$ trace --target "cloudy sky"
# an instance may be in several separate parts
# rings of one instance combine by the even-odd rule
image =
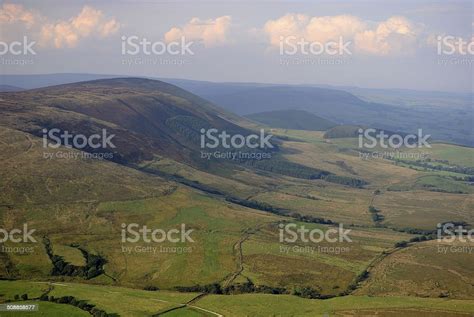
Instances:
[[[469,45],[473,40],[473,1],[252,1],[7,1],[0,2],[0,66],[3,74],[62,73],[76,72],[182,78],[199,80],[341,85],[375,88],[400,88],[447,91],[473,91],[474,44]]]

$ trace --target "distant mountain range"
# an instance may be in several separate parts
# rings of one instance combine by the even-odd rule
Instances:
[[[178,87],[161,81],[142,78],[112,78],[60,85],[17,92],[5,92],[0,94],[0,125],[31,134],[38,137],[44,137],[44,130],[58,129],[63,134],[66,130],[71,136],[82,135],[89,136],[106,130],[109,135],[114,135],[114,147],[101,147],[95,148],[89,145],[80,149],[89,153],[109,155],[109,160],[127,166],[135,167],[141,164],[163,158],[179,162],[207,172],[226,173],[235,169],[241,169],[243,164],[248,168],[306,179],[319,179],[324,178],[332,182],[361,186],[366,183],[358,179],[342,178],[327,171],[304,166],[298,163],[288,161],[280,147],[282,140],[275,136],[270,135],[271,143],[256,147],[247,143],[232,147],[222,141],[213,146],[203,148],[202,141],[203,133],[212,129],[218,134],[225,132],[228,136],[226,143],[232,142],[229,137],[237,135],[243,138],[253,135],[263,139],[264,131],[257,131],[250,129],[254,124]],[[235,152],[235,147],[249,157],[268,155],[272,160],[238,158],[202,157],[202,152],[221,153]]]
[[[335,87],[299,85],[281,85],[254,83],[221,83],[176,79],[161,79],[184,89],[223,108],[228,111],[240,115],[247,115],[255,113],[288,110],[296,110],[308,112],[337,124],[370,126],[382,129],[412,133],[422,128],[424,134],[431,134],[432,138],[474,147],[474,116],[473,105],[469,101],[470,94],[462,94],[435,92],[419,92],[407,90],[379,90],[348,87],[339,89]],[[118,76],[110,75],[84,74],[52,74],[48,75],[2,75],[0,84],[28,89],[53,85],[103,78],[113,78]]]
[[[11,92],[24,90],[24,89],[19,87],[8,85],[0,85],[0,92]]]

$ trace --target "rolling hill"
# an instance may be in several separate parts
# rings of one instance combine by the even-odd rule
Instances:
[[[334,127],[342,138],[325,138],[325,132],[274,128],[276,146],[269,160],[207,162],[200,157],[200,129],[214,127],[233,133],[254,133],[262,126],[227,111],[189,92],[164,82],[140,78],[113,78],[0,94],[0,220],[3,228],[16,228],[26,223],[35,230],[36,242],[21,243],[22,247],[33,248],[31,253],[5,252],[3,247],[12,248],[19,246],[10,241],[1,244],[0,257],[0,301],[15,301],[15,295],[27,294],[35,303],[42,294],[41,310],[53,313],[66,304],[73,314],[81,315],[78,300],[110,313],[128,316],[205,314],[238,316],[275,314],[285,310],[297,315],[349,314],[358,315],[376,313],[446,316],[465,316],[472,308],[473,254],[460,253],[438,254],[432,235],[437,223],[449,221],[472,222],[473,194],[468,178],[472,176],[472,148],[435,143],[423,161],[384,158],[360,159],[354,128]],[[113,149],[71,148],[62,145],[57,148],[44,148],[41,129],[55,127],[85,136],[105,129],[115,135]],[[122,241],[123,224],[131,224],[176,231],[183,224],[192,231],[193,242],[155,243]],[[307,241],[281,242],[281,226],[286,223],[327,233],[341,224],[350,229],[351,242]],[[102,160],[81,156],[98,150],[113,151],[113,159]],[[440,285],[429,281],[440,275]],[[410,301],[410,312],[402,308]],[[458,245],[447,241],[445,247]]]
[[[375,98],[371,90],[355,89],[351,87],[333,87],[329,86],[319,87],[306,85],[286,85],[251,83],[222,83],[204,82],[174,79],[164,79],[166,81],[188,90],[232,112],[242,115],[261,112],[292,109],[308,111],[316,115],[330,120],[338,124],[351,125],[365,125],[393,131],[405,131],[409,133],[416,132],[419,128],[436,139],[453,142],[464,145],[473,146],[473,112],[472,95],[449,94],[390,90],[386,92],[377,90]],[[438,105],[440,101],[436,97],[444,100],[442,108]],[[417,106],[406,106],[407,103],[417,104]],[[427,102],[422,103],[420,96]],[[398,95],[398,99],[394,99],[393,95]],[[413,94],[417,97],[410,98]],[[452,97],[453,103],[449,102]]]
[[[350,87],[339,87],[324,85],[295,85],[252,83],[223,83],[167,78],[161,78],[160,80],[177,86],[209,101],[233,113],[244,115],[261,112],[287,110],[304,110],[339,124],[371,126],[393,131],[416,132],[419,127],[436,139],[464,145],[473,146],[473,113],[472,94],[461,94],[399,90],[375,90]],[[117,78],[125,76],[92,74],[46,74],[42,75],[2,75],[0,83],[29,89],[89,80]]]
[[[208,102],[177,87],[163,82],[136,78],[109,79],[61,85],[13,93],[6,93],[1,96],[2,112],[2,124],[39,136],[44,128],[58,128],[62,130],[68,130],[73,134],[92,134],[104,129],[115,135],[116,151],[112,160],[125,163],[131,163],[152,159],[154,155],[163,155],[190,163],[199,163],[199,141],[200,129],[211,127],[233,133],[250,134],[251,132],[231,120],[242,120],[214,106]],[[95,152],[100,151],[87,147],[86,151]]]

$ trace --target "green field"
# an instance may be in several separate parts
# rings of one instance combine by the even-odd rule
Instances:
[[[195,302],[184,307],[164,313],[163,316],[264,316],[277,315],[284,311],[284,316],[322,316],[326,314],[339,316],[363,316],[363,312],[375,310],[384,316],[389,316],[390,312],[402,313],[406,312],[419,313],[425,312],[430,313],[434,316],[467,316],[474,310],[474,300],[462,300],[389,296],[384,297],[370,296],[349,296],[325,300],[312,300],[286,295],[245,294],[243,295],[211,295],[205,296]],[[116,287],[86,285],[67,283],[52,283],[53,289],[49,294],[56,296],[72,296],[83,299],[99,308],[125,316],[149,316],[155,313],[164,312],[176,307],[182,306],[197,295],[163,291],[147,291]],[[47,316],[54,316],[60,312],[69,313],[73,316],[84,316],[80,310],[69,305],[37,301],[18,302],[39,304],[39,312]],[[10,282],[1,280],[0,285],[2,290],[8,290],[2,297],[3,300],[12,298],[16,289],[31,289],[32,293],[39,291],[48,284],[43,284],[21,281]],[[4,316],[14,316],[13,312]]]

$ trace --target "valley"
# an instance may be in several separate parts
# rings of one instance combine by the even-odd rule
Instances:
[[[55,314],[59,305],[70,311],[71,316],[82,316],[93,310],[86,303],[111,315],[130,316],[267,316],[284,311],[290,316],[364,316],[376,310],[380,317],[404,313],[408,316],[467,316],[474,311],[474,253],[456,247],[474,247],[471,242],[435,240],[438,223],[461,223],[468,228],[474,223],[473,148],[437,141],[429,148],[416,149],[402,148],[398,151],[427,155],[421,160],[399,160],[388,157],[362,158],[357,137],[326,135],[331,124],[318,131],[264,125],[237,115],[178,87],[160,81],[140,78],[119,78],[82,82],[29,90],[0,93],[0,218],[6,231],[25,224],[34,229],[33,239],[20,244],[32,252],[0,252],[0,302],[38,303],[41,310]],[[210,128],[246,136],[259,133],[260,129],[271,135],[272,148],[241,147],[243,152],[272,154],[268,160],[203,159],[201,151],[224,152],[225,146],[204,150],[200,144],[201,130]],[[47,147],[43,129],[64,129],[75,135],[93,135],[105,129],[113,136],[113,148],[96,148]],[[150,241],[137,234],[134,242],[123,229],[126,224],[177,233],[185,225],[192,239]],[[299,237],[294,241],[281,239],[288,223],[304,231],[327,235],[342,226],[349,231],[350,241],[315,241]],[[109,155],[110,159],[93,159],[83,153]],[[11,248],[18,246],[15,241],[4,241],[0,245]],[[382,147],[369,150],[382,153]],[[78,300],[86,302],[79,308]]]

